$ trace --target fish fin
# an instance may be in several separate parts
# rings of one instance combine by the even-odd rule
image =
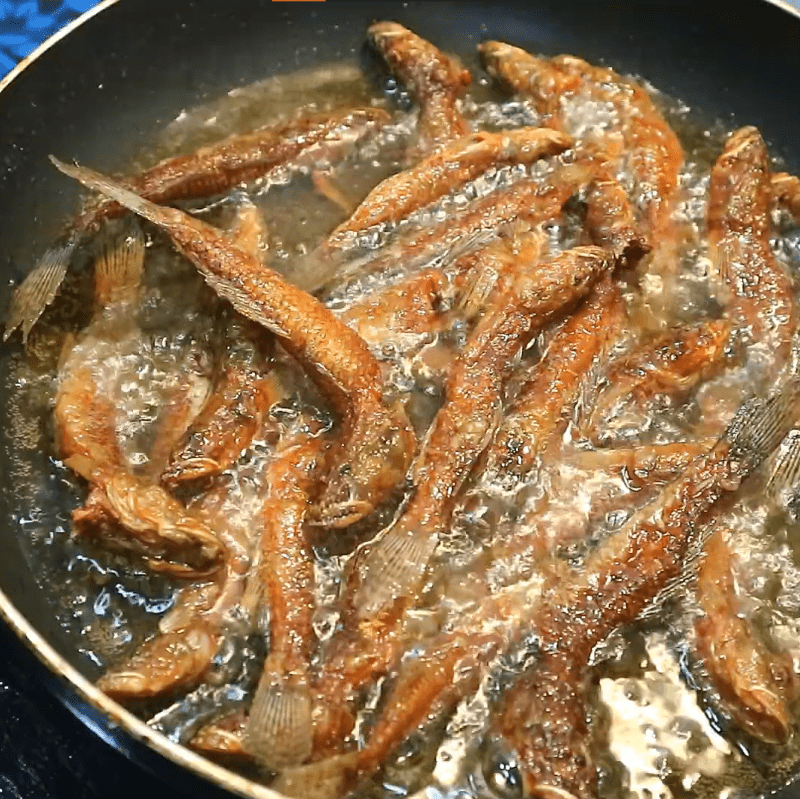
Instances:
[[[354,597],[354,604],[361,618],[370,617],[390,608],[398,598],[414,596],[422,581],[429,561],[438,543],[438,535],[434,533],[411,532],[401,527],[396,527],[371,546],[360,565],[364,572],[364,578]]]
[[[283,770],[269,787],[282,795],[299,799],[339,799],[346,794],[349,786],[358,769],[358,753],[352,752],[302,766]]]
[[[207,270],[199,263],[194,263],[202,274],[207,284],[222,298],[228,300],[239,313],[269,330],[282,338],[288,338],[286,331],[265,315],[246,292],[229,281],[219,277]]]
[[[259,763],[272,770],[278,770],[286,766],[298,765],[310,758],[313,749],[312,712],[311,696],[307,683],[292,685],[276,682],[273,675],[265,672],[262,676],[251,707],[245,735],[245,748]]]
[[[767,485],[767,495],[774,499],[788,495],[794,495],[800,483],[800,429],[792,429],[781,443],[770,466],[770,475]]]
[[[58,169],[91,189],[101,192],[138,214],[162,227],[167,220],[176,221],[180,213],[172,209],[155,205],[125,188],[122,184],[85,167],[69,165],[62,162],[50,155],[50,159]],[[286,337],[286,333],[265,316],[244,291],[231,283],[216,276],[196,263],[208,284],[222,297],[230,301],[236,310],[280,336]]]
[[[101,252],[95,264],[95,299],[100,305],[105,306],[125,300],[134,302],[139,289],[144,270],[145,248],[145,237],[138,225],[133,226],[116,235],[107,232],[102,243]]]
[[[159,225],[163,225],[166,214],[172,219],[173,209],[159,206],[143,198],[126,188],[122,183],[83,166],[66,164],[50,154],[49,159],[60,171],[91,189],[111,198],[135,213]]]
[[[792,378],[783,385],[776,393],[765,399],[753,399],[744,403],[736,413],[724,436],[729,443],[732,456],[744,461],[748,470],[751,471],[761,464],[778,446],[785,437],[796,420],[800,409],[800,380]]]
[[[66,243],[57,245],[48,250],[41,259],[14,292],[6,318],[3,338],[5,342],[18,327],[22,328],[23,342],[27,341],[28,335],[46,308],[55,297],[63,281],[77,245],[75,238]]]

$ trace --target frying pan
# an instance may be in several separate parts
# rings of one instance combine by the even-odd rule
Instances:
[[[773,152],[795,173],[800,167],[800,88],[800,12],[785,3],[612,0],[540,0],[536,2],[278,3],[261,0],[105,0],[23,62],[0,85],[0,309],[6,306],[11,289],[59,232],[64,219],[76,209],[81,191],[58,174],[46,158],[50,152],[112,173],[122,171],[146,141],[188,107],[265,77],[336,59],[359,60],[366,26],[375,19],[396,19],[446,49],[468,54],[484,38],[502,39],[545,54],[567,52],[648,78],[657,88],[730,125],[758,125]],[[16,502],[10,472],[8,364],[20,346],[17,338],[0,351],[0,616],[35,655],[43,682],[102,739],[182,789],[231,792],[248,797],[277,797],[274,793],[169,742],[93,687],[96,671],[59,627],[20,542],[24,532]],[[32,475],[46,493],[46,453],[41,454],[40,472]],[[784,787],[783,799],[800,796],[800,788]],[[43,507],[55,526],[60,508]]]

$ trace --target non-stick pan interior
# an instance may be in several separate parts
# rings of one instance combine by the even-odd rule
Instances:
[[[59,231],[64,220],[77,206],[80,191],[53,168],[46,157],[51,153],[111,172],[124,170],[146,143],[184,109],[264,77],[338,59],[358,62],[363,58],[364,30],[373,19],[396,19],[447,49],[468,55],[483,38],[503,39],[546,54],[573,53],[646,78],[659,89],[682,100],[707,117],[758,126],[774,152],[795,172],[800,165],[797,111],[800,94],[800,20],[767,3],[621,2],[574,2],[543,0],[538,2],[276,3],[266,0],[121,0],[80,26],[26,67],[0,94],[0,304],[4,309],[10,290]],[[31,513],[39,513],[54,530],[66,523],[64,486],[48,483],[48,451],[39,452],[27,477],[44,503],[39,508],[19,506],[17,486],[11,484],[9,464],[12,456],[7,371],[19,344],[9,343],[0,355],[0,441],[0,585],[16,606],[62,655],[91,678],[96,670],[56,625],[53,612],[19,543]]]

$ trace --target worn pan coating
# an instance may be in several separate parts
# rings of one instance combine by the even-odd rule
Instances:
[[[65,217],[76,208],[80,190],[63,179],[46,159],[52,152],[108,172],[122,171],[146,140],[186,108],[263,77],[338,58],[359,60],[366,26],[375,19],[396,19],[447,49],[468,53],[484,38],[507,40],[547,55],[565,52],[610,65],[621,72],[642,74],[659,88],[709,115],[731,119],[730,125],[757,124],[774,153],[784,158],[790,171],[800,169],[800,139],[797,122],[800,94],[800,13],[784,3],[760,0],[738,3],[618,0],[540,0],[536,2],[278,3],[263,0],[105,0],[19,65],[0,85],[0,308],[6,308],[11,287],[57,234]],[[20,529],[9,476],[8,401],[5,377],[13,342],[0,352],[0,615],[40,660],[43,681],[103,739],[181,788],[196,786],[198,777],[240,795],[269,798],[278,795],[165,740],[92,686],[96,674],[89,662],[75,651],[58,628],[19,545]],[[785,799],[799,795],[796,786],[785,789]]]

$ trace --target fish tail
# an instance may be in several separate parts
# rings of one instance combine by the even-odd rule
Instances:
[[[16,289],[13,296],[6,316],[3,340],[6,341],[17,328],[21,326],[24,343],[29,333],[47,307],[55,297],[63,281],[77,245],[78,236],[73,236],[68,240],[49,249],[33,269]]]
[[[800,484],[800,429],[792,429],[785,438],[776,453],[770,469],[771,473],[767,485],[767,495],[774,499],[786,494],[793,495]]]
[[[115,235],[107,232],[102,243],[100,256],[95,263],[95,297],[99,305],[104,306],[123,300],[134,300],[140,286],[144,269],[145,249],[145,238],[137,224],[119,234]]]
[[[731,455],[743,461],[747,470],[751,471],[760,465],[779,445],[786,436],[800,413],[800,380],[794,377],[769,398],[749,400],[737,412],[724,436],[730,446]]]
[[[51,155],[50,160],[60,171],[78,181],[88,188],[106,195],[137,214],[159,225],[163,225],[166,219],[170,218],[170,209],[159,206],[141,197],[128,189],[121,183],[86,167],[67,164]]]
[[[258,762],[271,770],[278,770],[284,767],[301,764],[312,755],[313,740],[311,695],[307,683],[290,684],[286,681],[277,681],[273,675],[265,671],[258,686],[250,711],[245,733],[245,747]]]
[[[358,769],[358,753],[352,752],[302,766],[283,770],[270,787],[282,795],[299,799],[339,799],[345,795]]]
[[[438,536],[434,533],[411,532],[403,527],[396,527],[371,546],[360,567],[365,571],[364,579],[354,597],[354,603],[361,618],[367,618],[389,609],[398,598],[414,596],[420,587],[429,561],[438,543]]]

